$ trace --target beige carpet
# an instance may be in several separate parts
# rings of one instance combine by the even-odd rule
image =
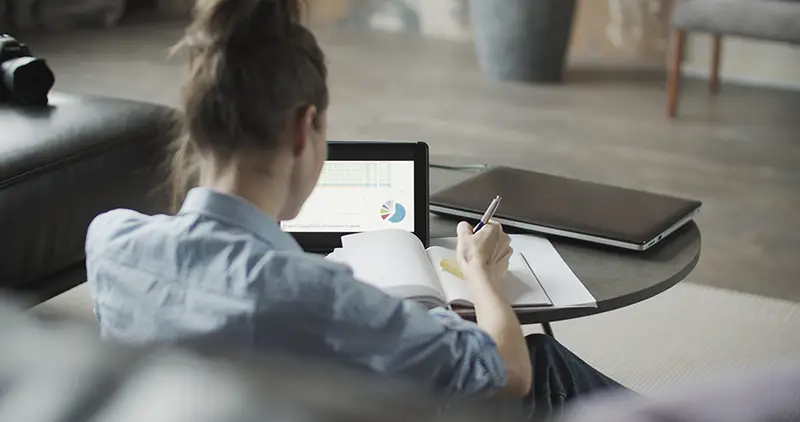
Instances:
[[[553,328],[558,339],[586,360],[626,385],[643,393],[650,393],[665,389],[675,389],[693,382],[704,382],[739,371],[749,371],[785,359],[800,359],[800,304],[688,283],[681,283],[673,289],[640,304],[601,315],[553,324]],[[526,327],[529,332],[539,330],[535,327]]]
[[[669,291],[642,303],[613,312],[577,320],[554,323],[556,337],[581,357],[624,384],[645,394],[675,388],[694,382],[703,382],[739,371],[755,369],[783,359],[800,359],[800,305],[793,303],[699,285],[682,283]],[[89,295],[85,284],[33,309],[39,313],[66,313],[91,323],[93,319]],[[538,326],[525,327],[527,332],[537,332]]]

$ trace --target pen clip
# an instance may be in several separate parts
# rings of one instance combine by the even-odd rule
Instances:
[[[502,197],[498,195],[492,201],[484,214],[481,218],[478,223],[473,230],[473,234],[475,233],[491,221],[499,205],[500,201]]]
[[[498,194],[498,197],[497,195],[491,204],[490,203],[490,208],[488,212],[488,216],[485,221],[484,224],[488,224],[494,217],[494,215],[499,207],[500,202],[502,198]]]

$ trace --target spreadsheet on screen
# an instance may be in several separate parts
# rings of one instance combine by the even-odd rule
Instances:
[[[413,232],[415,227],[414,214],[414,161],[326,161],[316,186],[295,219],[281,222],[281,229],[288,232],[359,232],[391,228]]]

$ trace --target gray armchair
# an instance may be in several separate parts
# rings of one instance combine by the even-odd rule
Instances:
[[[800,0],[685,0],[676,5],[672,18],[672,26],[674,30],[674,47],[667,87],[668,93],[667,112],[669,117],[675,117],[677,110],[681,79],[681,65],[684,55],[686,32],[697,32],[711,34],[713,38],[710,74],[710,89],[712,93],[717,93],[719,85],[719,71],[722,36],[729,35],[794,44],[800,44]]]

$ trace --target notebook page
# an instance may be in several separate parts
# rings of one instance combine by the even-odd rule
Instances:
[[[550,300],[522,254],[516,252],[510,257],[508,271],[499,284],[500,292],[509,302],[513,306],[533,307],[550,305]],[[472,302],[466,281],[442,268],[439,264],[442,259],[452,259],[456,256],[452,250],[434,246],[428,249],[428,254],[435,267],[446,298],[449,302],[460,305],[468,305]]]
[[[519,252],[514,252],[510,258],[508,271],[500,285],[500,290],[509,301],[512,306],[521,306],[528,307],[547,306],[551,306],[551,301],[536,275],[532,270],[529,265],[525,255]]]
[[[511,235],[511,246],[517,251],[523,253],[528,260],[531,267],[536,274],[542,286],[550,298],[554,307],[597,307],[596,300],[572,271],[549,240],[545,237],[529,235]]]
[[[345,254],[342,248],[335,248],[332,252],[325,256],[325,259],[330,261],[348,265],[350,264],[346,261]]]
[[[441,286],[442,291],[447,302],[452,302],[456,300],[466,300],[469,296],[468,287],[465,280],[459,278],[447,271],[440,266],[440,262],[444,259],[452,259],[456,256],[452,250],[441,247],[432,246],[427,249],[427,254]]]
[[[444,303],[444,295],[421,242],[411,232],[388,229],[358,233],[342,237],[342,250],[337,252],[336,259],[346,261],[353,270],[356,278],[380,288],[390,294],[406,298],[433,297]]]
[[[550,300],[553,307],[559,308],[574,307],[596,307],[596,300],[575,275],[548,239],[544,237],[532,235],[511,235],[511,247],[524,256]],[[457,238],[440,238],[431,240],[432,245],[440,246],[455,250]]]

